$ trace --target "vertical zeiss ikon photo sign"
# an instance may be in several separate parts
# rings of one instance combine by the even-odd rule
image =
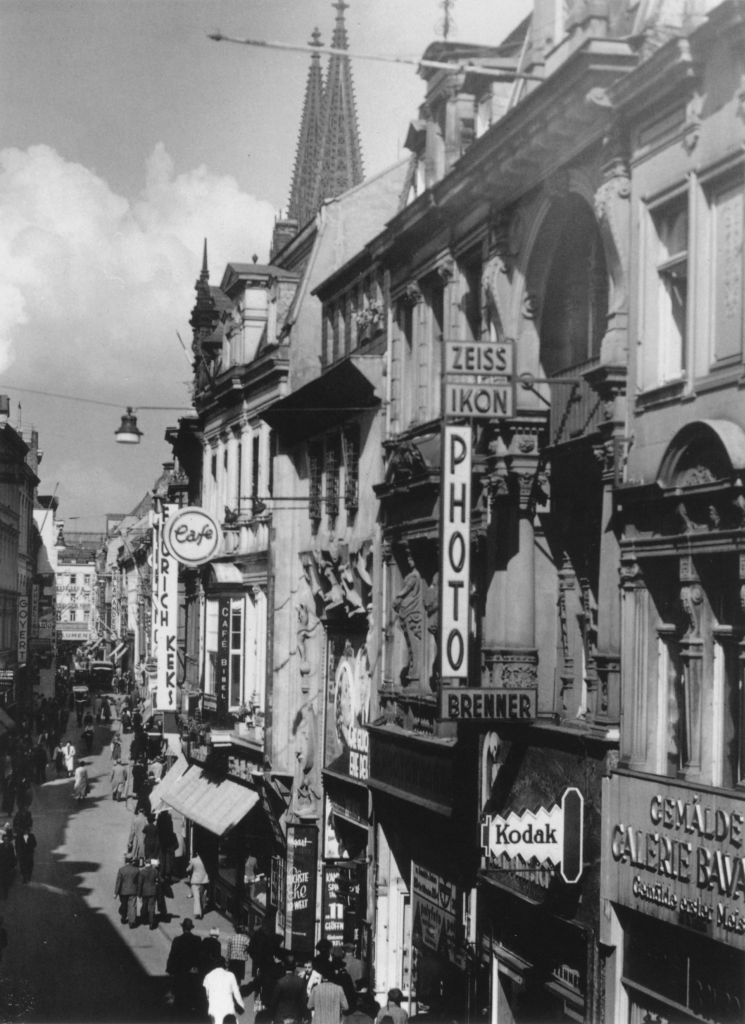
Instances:
[[[446,423],[443,428],[441,523],[440,667],[443,684],[468,681],[470,559],[471,470],[472,454],[472,431],[470,425],[452,425]]]

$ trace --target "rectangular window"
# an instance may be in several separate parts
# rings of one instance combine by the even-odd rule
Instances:
[[[243,635],[243,599],[238,599],[231,602],[230,628],[229,677],[229,703],[231,707],[238,707],[242,700]]]
[[[322,517],[323,463],[323,446],[317,443],[310,446],[308,451],[309,501],[309,518],[317,523]]]
[[[252,497],[255,498],[259,497],[260,467],[260,436],[256,433],[252,439],[252,463],[251,467],[252,479]]]
[[[688,198],[687,193],[653,212],[653,223],[656,236],[655,243],[655,261],[658,284],[656,292],[657,320],[657,377],[653,384],[663,384],[680,378],[686,369],[687,308],[688,288]]]
[[[339,358],[341,354],[343,325],[342,320],[341,310],[338,305],[334,305],[333,310],[333,329],[332,352],[332,362],[336,362]]]
[[[742,269],[743,219],[743,194],[742,183],[731,183],[709,194],[710,222],[710,268],[712,276],[709,293],[712,297],[711,321],[712,359],[715,364],[741,359],[742,349],[743,277]]]
[[[344,502],[347,512],[353,514],[357,512],[359,505],[359,430],[355,427],[344,430],[342,437],[345,476],[344,497]]]
[[[326,492],[325,496],[326,510],[329,517],[334,519],[338,516],[340,492],[340,465],[341,461],[340,438],[336,436],[327,439],[325,455],[325,478]]]
[[[468,260],[463,269],[467,290],[464,296],[463,308],[469,340],[480,340],[482,328],[482,300],[481,296],[482,278],[482,267],[481,258]]]

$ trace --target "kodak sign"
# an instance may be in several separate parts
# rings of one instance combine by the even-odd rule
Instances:
[[[583,863],[583,796],[577,788],[571,787],[564,792],[560,805],[556,803],[550,810],[540,809],[536,812],[526,811],[518,816],[514,811],[506,817],[496,816],[487,816],[481,827],[481,844],[486,858],[496,859],[504,855],[510,858],[520,857],[526,864],[549,862],[558,868],[565,882],[576,883],[581,878]]]

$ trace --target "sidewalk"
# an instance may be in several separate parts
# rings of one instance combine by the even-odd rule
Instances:
[[[92,788],[91,795],[98,798],[90,813],[96,819],[91,834],[103,835],[107,847],[106,868],[102,867],[93,883],[103,896],[101,907],[146,971],[152,976],[164,976],[172,939],[181,932],[181,922],[187,917],[193,919],[195,935],[204,939],[212,927],[219,928],[222,944],[233,931],[232,923],[218,910],[210,909],[200,921],[194,919],[191,891],[185,880],[175,880],[172,886],[173,897],[166,900],[168,919],[159,921],[157,928],[151,931],[146,924],[133,929],[119,923],[118,900],[113,898],[116,873],[123,862],[136,800],[132,796],[126,802],[115,802],[111,797],[110,773],[112,767],[110,741],[113,730],[120,724],[113,720],[111,727],[97,724],[94,754],[86,756]],[[240,1016],[241,1024],[254,1024],[253,996],[244,997],[246,1012]],[[122,762],[128,761],[131,734],[122,735]],[[79,738],[73,725],[73,743]],[[247,982],[251,975],[250,963],[247,967]]]

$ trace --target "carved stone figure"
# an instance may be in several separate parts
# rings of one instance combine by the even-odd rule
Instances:
[[[422,645],[424,612],[423,601],[423,581],[410,553],[407,552],[408,571],[403,580],[401,588],[391,605],[397,617],[407,643],[408,653],[408,663],[401,673],[403,685],[420,684],[422,676]]]

